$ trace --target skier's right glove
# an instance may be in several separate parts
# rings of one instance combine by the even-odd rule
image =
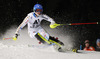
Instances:
[[[19,34],[16,33],[13,38],[13,40],[17,40],[17,39],[19,35]]]

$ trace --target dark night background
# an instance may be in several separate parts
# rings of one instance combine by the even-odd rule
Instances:
[[[100,1],[98,0],[0,0],[0,33],[1,31],[0,35],[6,33],[4,32],[12,26],[12,25],[16,25],[18,26],[23,20],[27,14],[33,11],[32,9],[33,9],[34,4],[38,3],[43,5],[44,9],[43,13],[48,15],[54,19],[57,23],[64,23],[62,24],[69,23],[75,23],[82,22],[80,23],[87,22],[98,22],[96,21],[100,22]],[[90,40],[91,41],[93,46],[95,46],[95,42],[97,38],[100,38],[100,26],[99,24],[97,25],[87,25],[71,26],[67,26],[67,27],[65,26],[64,30],[69,32],[78,33],[79,35],[79,36],[76,41],[78,41],[77,45],[78,44],[83,44],[86,39]]]

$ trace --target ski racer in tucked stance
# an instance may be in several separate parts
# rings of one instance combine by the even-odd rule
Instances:
[[[38,39],[41,43],[51,45],[51,44],[59,46],[58,50],[60,50],[63,45],[64,47],[64,44],[62,42],[51,36],[42,28],[40,24],[42,20],[45,20],[51,22],[50,27],[50,28],[54,28],[61,25],[58,24],[56,23],[55,22],[53,19],[46,15],[42,14],[43,10],[43,9],[42,5],[38,4],[35,4],[33,8],[34,12],[29,13],[23,21],[19,26],[17,29],[14,37],[13,40],[16,40],[18,38],[19,34],[19,33],[23,27],[27,24],[28,26],[28,32],[30,37],[33,38],[34,38],[34,37]]]

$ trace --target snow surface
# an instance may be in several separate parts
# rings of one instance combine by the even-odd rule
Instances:
[[[21,32],[21,33],[17,41],[9,40],[0,40],[0,59],[100,59],[100,52],[93,51],[91,52],[87,51],[89,52],[85,51],[80,51],[83,53],[74,53],[70,52],[64,53],[58,52],[54,50],[53,46],[50,46],[48,47],[41,44],[42,45],[39,45],[37,40],[35,38],[33,39],[29,37],[26,29],[23,29]],[[16,30],[12,28],[8,30],[5,35],[2,35],[2,39],[4,37],[8,37],[13,36]],[[34,45],[34,47],[28,47],[28,45]],[[68,45],[67,46],[71,48],[72,46],[72,44]],[[70,43],[71,41],[66,40]],[[62,37],[59,36],[61,39]],[[67,38],[65,37],[63,37],[63,38]],[[46,48],[41,48],[44,47]]]

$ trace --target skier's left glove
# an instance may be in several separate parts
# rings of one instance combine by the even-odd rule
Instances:
[[[57,28],[55,27],[60,26],[60,24],[55,23],[51,25],[50,23],[50,28]]]
[[[20,34],[16,33],[13,38],[13,40],[17,40],[17,39],[19,35]]]

